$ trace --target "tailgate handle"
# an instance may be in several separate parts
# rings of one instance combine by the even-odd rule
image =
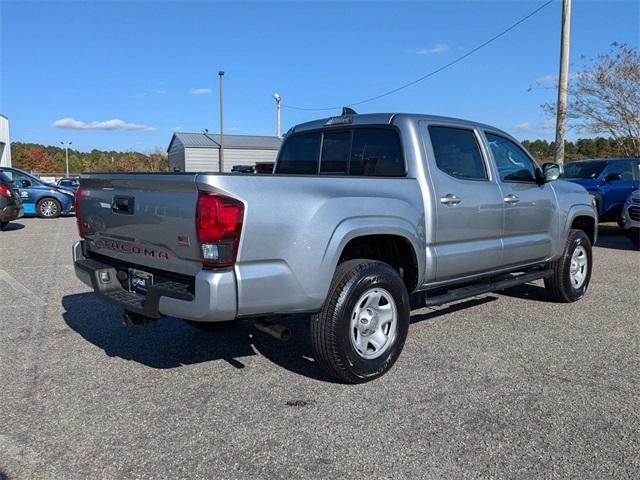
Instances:
[[[114,196],[112,204],[112,209],[114,213],[133,214],[134,212],[134,197],[126,196]]]

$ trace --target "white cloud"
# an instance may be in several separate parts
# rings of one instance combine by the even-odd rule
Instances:
[[[555,120],[551,119],[547,119],[536,123],[526,122],[519,123],[512,126],[512,130],[517,133],[522,133],[527,132],[543,134],[551,132],[555,129]]]
[[[58,128],[74,129],[79,130],[87,130],[91,129],[100,130],[123,130],[148,132],[155,131],[155,128],[139,124],[127,122],[120,119],[114,119],[103,121],[93,121],[88,123],[70,118],[67,117],[54,121],[52,126]]]
[[[178,126],[177,127],[173,127],[171,130],[172,132],[181,131],[182,129],[182,127]]]
[[[551,130],[555,129],[556,124],[556,120],[548,119],[550,120],[546,120],[539,123],[539,128],[542,130]]]
[[[557,88],[558,82],[558,75],[547,74],[536,79],[536,85],[539,87],[549,89],[553,88],[553,89]],[[574,80],[579,78],[584,75],[584,72],[569,72],[569,80]]]
[[[191,94],[196,95],[207,95],[212,93],[212,89],[208,88],[192,88],[190,92]]]
[[[167,94],[167,90],[163,89],[151,89],[144,92],[138,93],[137,95],[138,97],[157,96],[165,95]]]
[[[520,123],[513,125],[512,129],[516,132],[523,132],[530,131],[534,128],[532,124],[528,122],[522,122],[524,123]]]
[[[549,74],[538,78],[536,80],[537,85],[546,88],[553,88],[557,87],[558,77],[554,75]]]
[[[446,44],[441,43],[437,43],[434,47],[430,48],[425,48],[417,50],[415,53],[419,55],[432,54],[437,54],[446,52],[449,48]]]

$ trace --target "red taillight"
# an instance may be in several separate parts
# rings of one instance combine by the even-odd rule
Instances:
[[[84,230],[80,214],[80,198],[83,190],[80,186],[75,193],[74,202],[74,207],[77,227],[79,236],[84,239]]]
[[[0,196],[7,198],[11,198],[11,192],[8,188],[3,182],[1,185],[0,183]]]
[[[203,265],[211,267],[224,267],[233,265],[236,258],[243,220],[244,208],[243,203],[233,198],[207,192],[200,191],[198,196],[196,216],[197,232],[203,258]]]

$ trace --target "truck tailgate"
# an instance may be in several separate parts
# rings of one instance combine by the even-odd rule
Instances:
[[[79,198],[80,216],[86,239],[86,248],[90,252],[133,264],[185,275],[195,275],[202,267],[195,222],[197,198],[196,174],[110,174],[87,174],[81,176],[81,190]]]

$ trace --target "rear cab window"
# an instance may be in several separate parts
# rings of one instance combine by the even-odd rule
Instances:
[[[286,139],[279,154],[275,172],[279,174],[372,176],[389,177],[402,177],[407,175],[402,147],[398,132],[395,128],[383,127],[357,127],[355,128],[294,134]]]

